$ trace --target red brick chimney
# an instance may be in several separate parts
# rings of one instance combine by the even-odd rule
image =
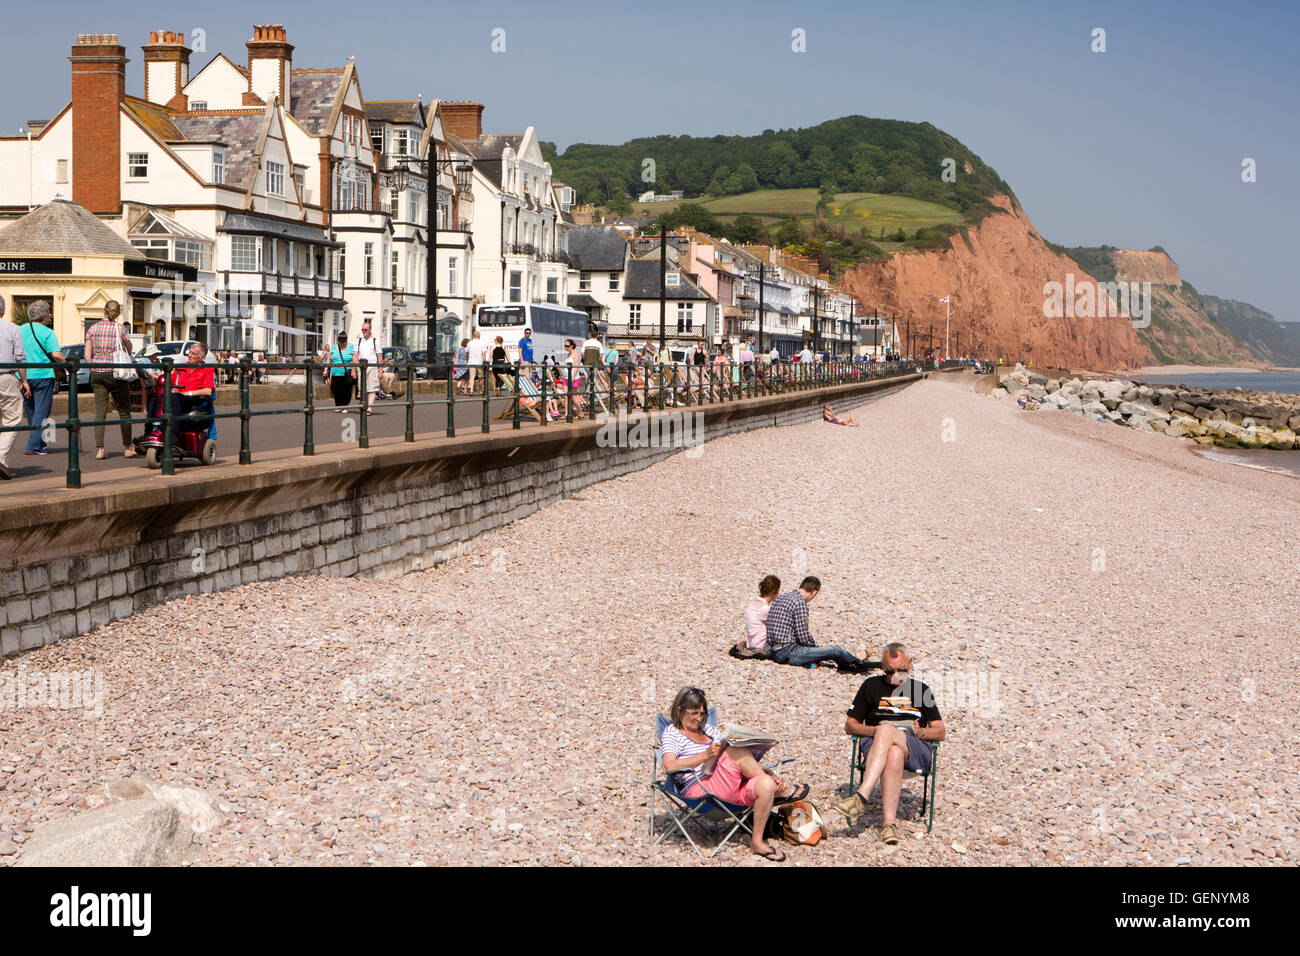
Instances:
[[[121,142],[120,109],[125,97],[125,67],[128,61],[116,34],[82,34],[71,49],[73,140],[72,146],[73,200],[92,213],[117,216],[121,210]]]
[[[150,42],[142,47],[145,70],[145,99],[180,111],[188,108],[187,97],[181,92],[189,79],[189,59],[191,51],[185,44],[185,36],[183,32],[153,31],[150,35]]]
[[[482,120],[483,104],[470,101],[444,101],[439,104],[444,132],[464,140],[478,139],[482,134]]]
[[[277,96],[287,110],[290,106],[290,87],[293,46],[288,43],[284,25],[254,25],[254,38],[246,42],[248,53],[249,87],[243,98],[244,106],[264,105]]]

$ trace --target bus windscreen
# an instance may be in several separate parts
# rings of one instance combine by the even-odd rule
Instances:
[[[483,327],[496,326],[518,326],[524,323],[524,309],[520,307],[510,307],[508,308],[496,308],[492,309],[480,308],[478,312],[478,324]]]

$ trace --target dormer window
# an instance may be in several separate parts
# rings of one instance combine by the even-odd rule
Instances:
[[[676,287],[680,286],[680,274],[677,272],[667,272],[665,276],[665,286],[670,287]]]
[[[214,184],[225,184],[225,155],[223,150],[215,150],[213,153],[212,168],[212,179]]]
[[[207,101],[196,100],[191,103],[190,107],[191,111],[207,111],[208,107]]]

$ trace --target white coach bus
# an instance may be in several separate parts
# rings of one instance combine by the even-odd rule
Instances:
[[[534,343],[534,363],[541,364],[548,355],[560,366],[568,361],[564,347],[565,339],[573,340],[580,354],[589,332],[590,319],[587,313],[558,305],[536,304],[485,304],[479,306],[476,315],[476,325],[481,331],[481,340],[486,344],[488,356],[496,336],[500,335],[510,363],[520,359],[519,343],[525,329],[531,329]]]

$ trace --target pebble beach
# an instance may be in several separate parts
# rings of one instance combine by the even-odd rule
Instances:
[[[93,670],[103,681],[102,715],[37,706],[0,709],[0,866],[15,859],[36,826],[97,806],[106,784],[127,776],[200,788],[234,807],[227,821],[197,836],[193,865],[701,865],[680,839],[652,847],[648,836],[652,721],[684,683],[703,687],[725,722],[760,728],[782,739],[772,756],[797,758],[784,775],[808,783],[829,828],[817,847],[786,847],[787,863],[765,863],[734,839],[711,865],[1130,865],[1293,864],[1300,853],[1299,738],[1289,726],[1300,701],[1295,600],[1300,590],[1300,479],[1200,458],[1179,440],[977,395],[968,374],[934,376],[853,411],[860,429],[816,423],[732,435],[578,494],[484,538],[447,565],[393,579],[296,578],[181,599],[1,664],[4,675]],[[729,658],[725,650],[743,636],[742,610],[767,572],[792,589],[805,573],[820,576],[824,589],[810,609],[813,636],[874,658],[885,641],[905,641],[946,722],[933,833],[917,817],[920,781],[905,781],[898,847],[880,843],[878,800],[852,830],[829,807],[847,792],[849,745],[842,724],[861,677]]]

